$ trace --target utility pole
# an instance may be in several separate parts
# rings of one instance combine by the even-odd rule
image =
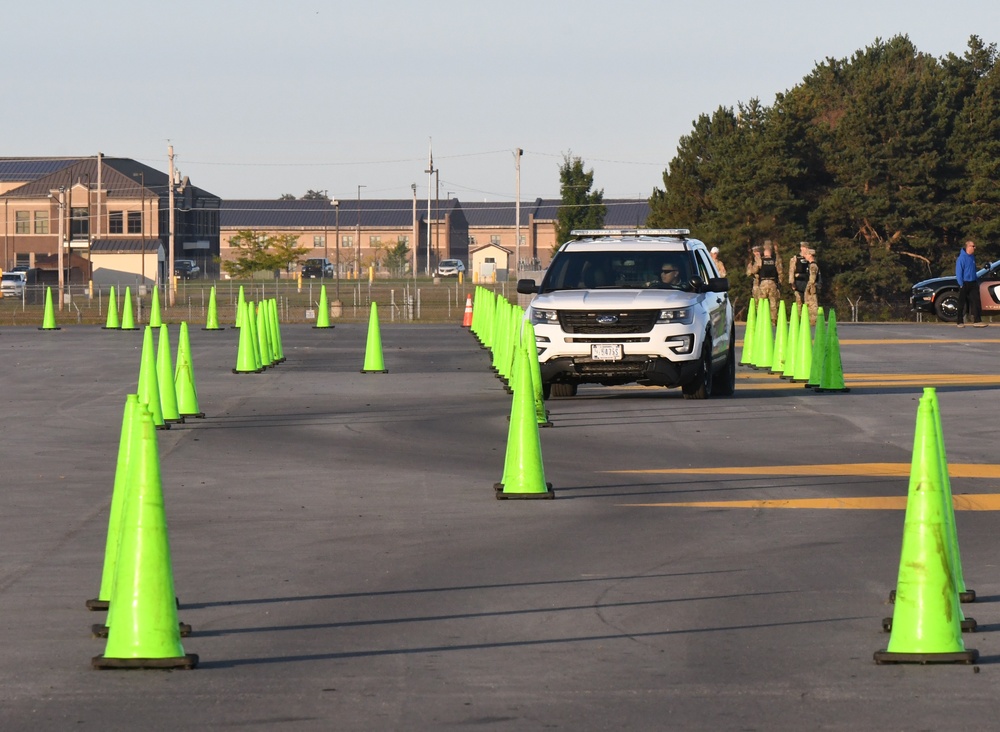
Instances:
[[[168,259],[168,300],[170,307],[174,306],[175,302],[176,279],[175,274],[175,203],[174,199],[175,185],[174,151],[172,145],[168,145],[168,159],[169,163],[168,172],[169,179],[168,184],[168,248],[169,252]]]
[[[521,260],[520,209],[521,200],[520,185],[520,161],[524,151],[520,148],[515,148],[514,152],[516,176],[515,185],[515,247],[517,263],[517,278],[520,278]]]
[[[435,228],[435,244],[434,249],[436,258],[440,263],[441,257],[440,240],[441,226],[441,222],[437,220],[437,224]],[[435,170],[435,211],[436,217],[440,217],[439,177],[439,170]]]
[[[412,272],[414,280],[414,287],[416,286],[417,266],[417,253],[419,242],[419,232],[417,214],[417,184],[411,184],[412,194],[412,237],[413,241],[412,258]]]
[[[340,238],[339,215],[339,210],[340,202],[336,198],[329,202],[335,207],[335,250],[336,268],[335,272],[336,278],[336,302],[338,306],[341,305],[340,290]]]
[[[59,311],[63,311],[64,289],[64,284],[65,280],[64,271],[64,229],[65,187],[60,186],[58,190],[58,206],[59,210],[58,233],[58,288],[58,307]]]
[[[432,178],[434,171],[432,151],[432,147],[429,142],[429,167],[425,171],[428,175],[427,212],[427,258],[425,270],[425,275],[430,276],[431,249],[432,235],[431,206]]]
[[[360,238],[361,226],[361,188],[368,186],[359,184],[357,187],[357,204],[356,235],[357,239],[356,244],[356,255],[355,272],[358,283],[359,293],[360,291],[361,265],[361,242]]]

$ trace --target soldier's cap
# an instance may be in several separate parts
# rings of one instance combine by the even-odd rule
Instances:
[[[720,251],[718,247],[715,247],[713,246],[710,251],[713,254],[718,254]]]
[[[751,248],[752,251],[758,252],[762,250],[762,246],[760,245],[753,245]]]
[[[801,241],[800,243],[800,247],[808,249],[809,247],[809,243],[804,241]]]

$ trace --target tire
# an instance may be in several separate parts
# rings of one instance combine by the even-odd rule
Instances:
[[[706,335],[702,351],[701,365],[699,369],[697,378],[688,384],[681,386],[684,399],[694,399],[699,400],[708,398],[713,390],[712,347],[710,338]]]
[[[556,383],[550,384],[550,393],[551,397],[574,397],[577,393],[577,384]]]
[[[953,290],[948,290],[939,294],[935,299],[934,307],[936,315],[940,320],[953,323],[957,322],[958,308],[958,292]]]
[[[724,367],[713,378],[711,393],[712,396],[721,396],[725,397],[734,395],[736,382],[735,328],[733,328],[730,338],[730,342]]]
[[[551,383],[542,383],[542,390],[543,400],[549,400],[551,396]]]

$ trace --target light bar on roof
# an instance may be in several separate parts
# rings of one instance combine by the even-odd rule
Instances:
[[[663,236],[684,237],[690,234],[690,229],[675,228],[677,229],[603,229],[573,230],[569,233],[573,236],[592,237],[651,236]]]

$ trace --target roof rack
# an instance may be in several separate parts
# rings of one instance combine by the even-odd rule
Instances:
[[[570,235],[580,237],[611,237],[634,236],[645,236],[649,237],[662,236],[680,237],[683,238],[690,234],[690,230],[681,228],[669,229],[637,229],[594,229],[572,230]]]

